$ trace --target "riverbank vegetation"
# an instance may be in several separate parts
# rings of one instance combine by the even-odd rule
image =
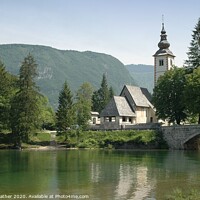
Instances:
[[[49,146],[69,148],[88,148],[92,149],[96,148],[111,149],[136,149],[140,148],[147,149],[166,149],[167,147],[166,142],[162,139],[162,135],[160,132],[152,130],[131,130],[109,131],[84,131],[80,130],[69,130],[65,132],[59,133],[52,138],[51,132],[37,132],[31,135],[28,143],[22,143],[22,148],[36,148],[40,146]],[[13,137],[12,133],[0,133],[0,148],[13,148]]]
[[[163,140],[162,138],[162,134],[160,132],[152,130],[131,130],[109,131],[86,131],[74,130],[70,130],[57,136],[57,142],[59,143],[66,144],[67,147],[72,148],[108,148],[122,149],[127,148],[125,149],[132,148],[167,148],[166,144]]]
[[[36,148],[42,146],[50,146],[51,136],[49,132],[42,131],[40,132],[36,132],[31,135],[28,143],[22,142],[21,147],[24,148]],[[14,138],[13,133],[9,133],[3,132],[5,133],[0,133],[0,149],[10,149],[17,148],[12,144],[14,144],[15,140],[14,142],[15,136]]]

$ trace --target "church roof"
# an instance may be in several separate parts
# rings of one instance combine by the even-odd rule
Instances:
[[[151,95],[146,88],[142,88],[135,86],[125,85],[124,88],[127,88],[128,91],[131,96],[133,101],[134,101],[135,105],[139,107],[153,107],[151,103],[150,104],[151,100]]]
[[[161,55],[159,56],[166,55],[172,55],[170,56],[175,57],[175,55],[168,49],[160,49],[152,56],[156,56]]]
[[[119,96],[114,96],[107,105],[102,111],[100,114],[101,118],[103,116],[109,116],[107,117],[112,116],[135,116],[135,114],[132,110],[130,106],[125,97]]]

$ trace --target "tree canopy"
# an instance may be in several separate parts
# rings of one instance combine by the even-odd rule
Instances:
[[[187,116],[186,111],[186,109],[184,99],[184,93],[186,80],[185,75],[185,70],[182,68],[176,68],[176,67],[166,72],[165,73],[165,74],[159,78],[153,92],[153,103],[156,109],[156,113],[159,119],[167,120],[171,123],[175,123],[180,124],[180,122],[185,120]]]
[[[85,82],[85,83],[82,84],[77,92],[76,97],[76,109],[77,119],[77,123],[84,131],[88,126],[88,121],[90,120],[91,116],[92,101],[92,97],[93,89],[90,83]]]
[[[190,45],[189,50],[187,54],[188,56],[188,60],[186,60],[186,64],[187,68],[192,69],[196,69],[194,68],[200,67],[200,17],[193,31],[192,38]]]
[[[193,72],[187,75],[187,82],[185,90],[185,101],[187,108],[190,113],[195,114],[199,116],[198,118],[198,122],[200,125],[200,67],[197,67],[199,68],[193,70]]]

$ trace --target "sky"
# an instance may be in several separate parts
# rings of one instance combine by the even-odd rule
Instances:
[[[164,22],[168,40],[170,44],[170,49],[176,57],[175,60],[175,65],[182,67],[187,57],[188,47],[190,46],[192,32],[200,17],[200,0],[0,0],[0,44],[29,44],[50,46],[54,48],[65,50],[90,51],[98,52],[108,54],[113,56],[120,60],[123,64],[146,64],[153,65],[154,60],[152,56],[158,49],[157,45],[160,40],[160,33],[162,26],[162,15],[164,15]]]

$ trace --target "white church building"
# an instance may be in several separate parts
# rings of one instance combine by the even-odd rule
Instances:
[[[119,96],[114,96],[101,112],[98,118],[98,123],[93,123],[97,121],[97,115],[91,116],[96,119],[92,119],[93,125],[98,125],[102,129],[116,129],[133,127],[135,125],[141,124],[145,125],[150,124],[157,123],[158,121],[155,110],[151,102],[151,95],[146,88],[143,88],[135,86],[125,85],[122,90]],[[164,23],[162,23],[162,28],[160,38],[158,45],[159,48],[153,56],[154,58],[154,83],[155,85],[159,77],[169,70],[174,66],[174,60],[175,56],[169,49],[170,44],[167,40],[166,32],[164,27]]]

